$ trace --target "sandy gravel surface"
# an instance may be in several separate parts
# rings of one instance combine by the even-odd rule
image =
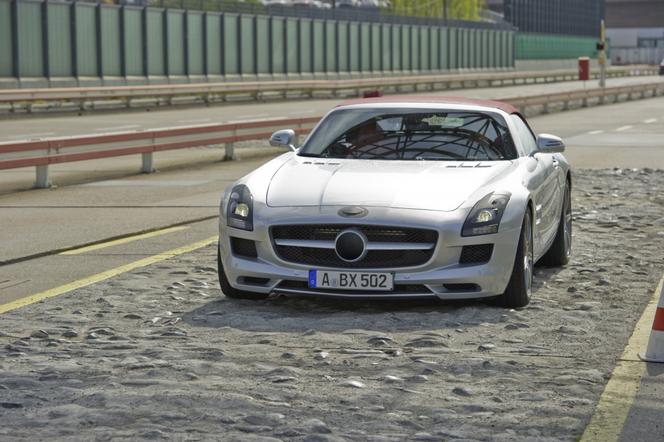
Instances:
[[[575,208],[574,259],[565,269],[538,269],[532,305],[519,311],[501,309],[486,302],[458,302],[376,303],[278,298],[257,302],[229,300],[221,295],[217,285],[214,246],[3,315],[0,320],[0,440],[126,440],[149,439],[266,441],[409,440],[574,440],[581,434],[611,371],[664,268],[664,171],[640,170],[576,171],[573,197]]]

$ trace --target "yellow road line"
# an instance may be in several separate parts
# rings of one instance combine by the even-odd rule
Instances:
[[[142,267],[157,263],[173,257],[199,249],[217,241],[219,237],[215,236],[194,243],[170,250],[121,266],[51,289],[38,293],[4,304],[0,305],[0,314],[20,308],[42,300],[60,295],[113,277],[133,270]]]
[[[638,322],[630,339],[602,394],[590,423],[586,428],[580,440],[584,442],[599,441],[605,442],[618,441],[624,425],[640,386],[641,379],[646,369],[646,363],[640,361],[637,353],[645,350],[648,341],[660,294],[664,281],[663,277],[650,302],[647,306]]]
[[[162,235],[188,229],[191,226],[177,226],[136,235],[91,245],[69,250],[59,253],[59,255],[75,255],[118,245]]]

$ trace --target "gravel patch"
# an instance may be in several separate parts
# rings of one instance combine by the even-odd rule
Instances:
[[[0,440],[138,440],[145,439],[266,441],[539,440],[576,440],[586,426],[613,367],[664,268],[664,171],[642,170],[577,170],[574,185],[574,257],[564,269],[537,268],[533,303],[523,310],[505,310],[486,302],[361,302],[284,298],[255,302],[226,299],[218,290],[213,246],[2,315],[0,326]]]

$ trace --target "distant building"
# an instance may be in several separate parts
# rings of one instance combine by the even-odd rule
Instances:
[[[605,14],[605,0],[486,0],[487,7],[492,11],[503,14],[505,20],[524,32],[564,35],[587,36],[598,36],[601,21]]]
[[[611,43],[611,58],[613,64],[657,64],[664,59],[664,0],[606,0],[606,14],[607,34]]]

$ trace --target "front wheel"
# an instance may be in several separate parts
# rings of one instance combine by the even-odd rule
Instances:
[[[530,301],[532,289],[533,269],[534,264],[533,255],[532,224],[530,211],[528,208],[524,217],[512,273],[507,287],[504,293],[500,296],[499,300],[503,306],[510,308],[518,308],[526,306]]]
[[[239,290],[231,286],[223,268],[219,248],[217,245],[217,260],[219,281],[221,290],[226,297],[237,299],[246,299],[257,300],[266,299],[270,294],[265,294]]]
[[[555,267],[566,265],[569,261],[571,255],[572,239],[572,218],[571,193],[569,183],[566,184],[563,203],[557,232],[554,241],[549,249],[539,262],[544,266]]]

